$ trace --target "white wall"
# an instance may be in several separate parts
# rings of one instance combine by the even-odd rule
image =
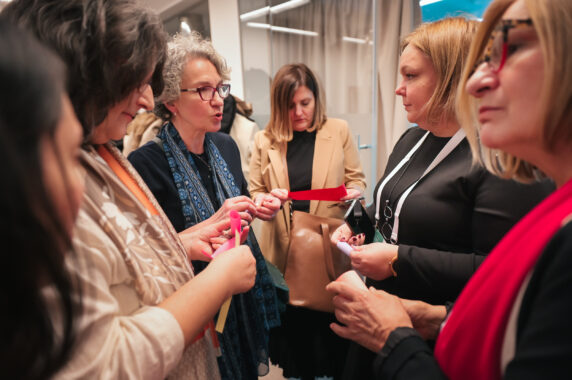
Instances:
[[[231,93],[244,100],[244,86],[242,62],[240,32],[238,8],[237,0],[208,0],[209,12],[209,17],[212,42],[216,50],[226,59],[227,63],[231,68]]]

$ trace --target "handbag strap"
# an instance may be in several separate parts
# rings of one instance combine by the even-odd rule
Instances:
[[[335,280],[335,271],[333,261],[331,245],[330,240],[329,225],[326,223],[321,223],[321,227],[323,247],[324,256],[326,269],[328,276],[331,281]]]

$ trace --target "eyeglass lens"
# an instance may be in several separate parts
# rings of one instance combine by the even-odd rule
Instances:
[[[210,86],[201,87],[197,89],[200,96],[203,101],[208,101],[213,99],[216,90],[222,99],[228,97],[230,90],[230,84],[221,84],[215,88]]]
[[[492,69],[499,72],[505,64],[507,57],[509,30],[528,26],[532,26],[532,20],[530,19],[519,20],[515,19],[511,19],[509,20],[502,20],[500,24],[493,31],[484,53],[484,60],[490,64]]]
[[[495,71],[499,71],[502,67],[506,58],[505,50],[506,48],[506,37],[505,37],[508,33],[509,28],[502,28],[502,30],[494,30],[491,40],[491,46],[489,52],[489,63]]]

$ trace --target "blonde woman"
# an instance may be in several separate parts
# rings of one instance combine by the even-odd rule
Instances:
[[[421,300],[433,304],[442,304],[455,301],[463,287],[494,246],[513,225],[554,188],[550,183],[527,185],[496,177],[482,167],[473,165],[470,147],[455,113],[456,91],[478,23],[459,17],[423,24],[403,39],[399,67],[401,79],[395,93],[401,97],[410,122],[419,125],[407,130],[401,137],[391,153],[384,175],[374,189],[374,203],[370,213],[385,241],[359,246],[351,254],[352,265],[368,278],[368,284],[401,297]],[[354,346],[347,370],[356,378],[368,378],[362,371],[370,371],[367,351]],[[351,234],[346,226],[340,226],[333,238],[350,238]]]
[[[409,379],[567,379],[572,371],[572,330],[569,319],[572,309],[572,224],[572,133],[572,75],[570,71],[572,56],[569,47],[572,31],[565,26],[572,18],[572,3],[567,0],[498,0],[491,3],[472,45],[461,82],[459,100],[465,127],[477,161],[482,161],[498,175],[533,182],[542,172],[555,181],[558,189],[522,219],[499,243],[467,284],[444,324],[445,308],[416,302],[406,302],[381,291],[355,291],[341,284],[330,284],[330,289],[336,292],[337,315],[346,326],[337,328],[341,335],[358,342],[377,354],[375,364],[376,378]],[[412,326],[426,336],[429,331],[438,336],[434,355]],[[368,309],[359,308],[367,303]]]

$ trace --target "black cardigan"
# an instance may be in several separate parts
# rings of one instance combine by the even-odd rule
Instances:
[[[468,142],[464,139],[453,152],[417,184],[404,203],[400,218],[398,242],[399,248],[397,261],[394,265],[398,276],[380,282],[370,281],[371,285],[404,298],[418,299],[434,304],[444,304],[449,301],[454,301],[468,280],[485,257],[513,225],[555,189],[550,181],[532,184],[524,184],[498,178],[482,168],[472,164],[472,156]],[[449,138],[440,138],[430,134],[413,158],[411,163],[390,196],[390,204],[394,205],[403,191],[419,177]],[[385,178],[426,132],[418,127],[405,131],[390,155],[384,176],[376,186],[374,193],[374,202],[380,182]],[[383,190],[382,205],[394,186],[391,179]],[[368,210],[374,221],[375,204]],[[400,172],[393,179],[399,178]]]

